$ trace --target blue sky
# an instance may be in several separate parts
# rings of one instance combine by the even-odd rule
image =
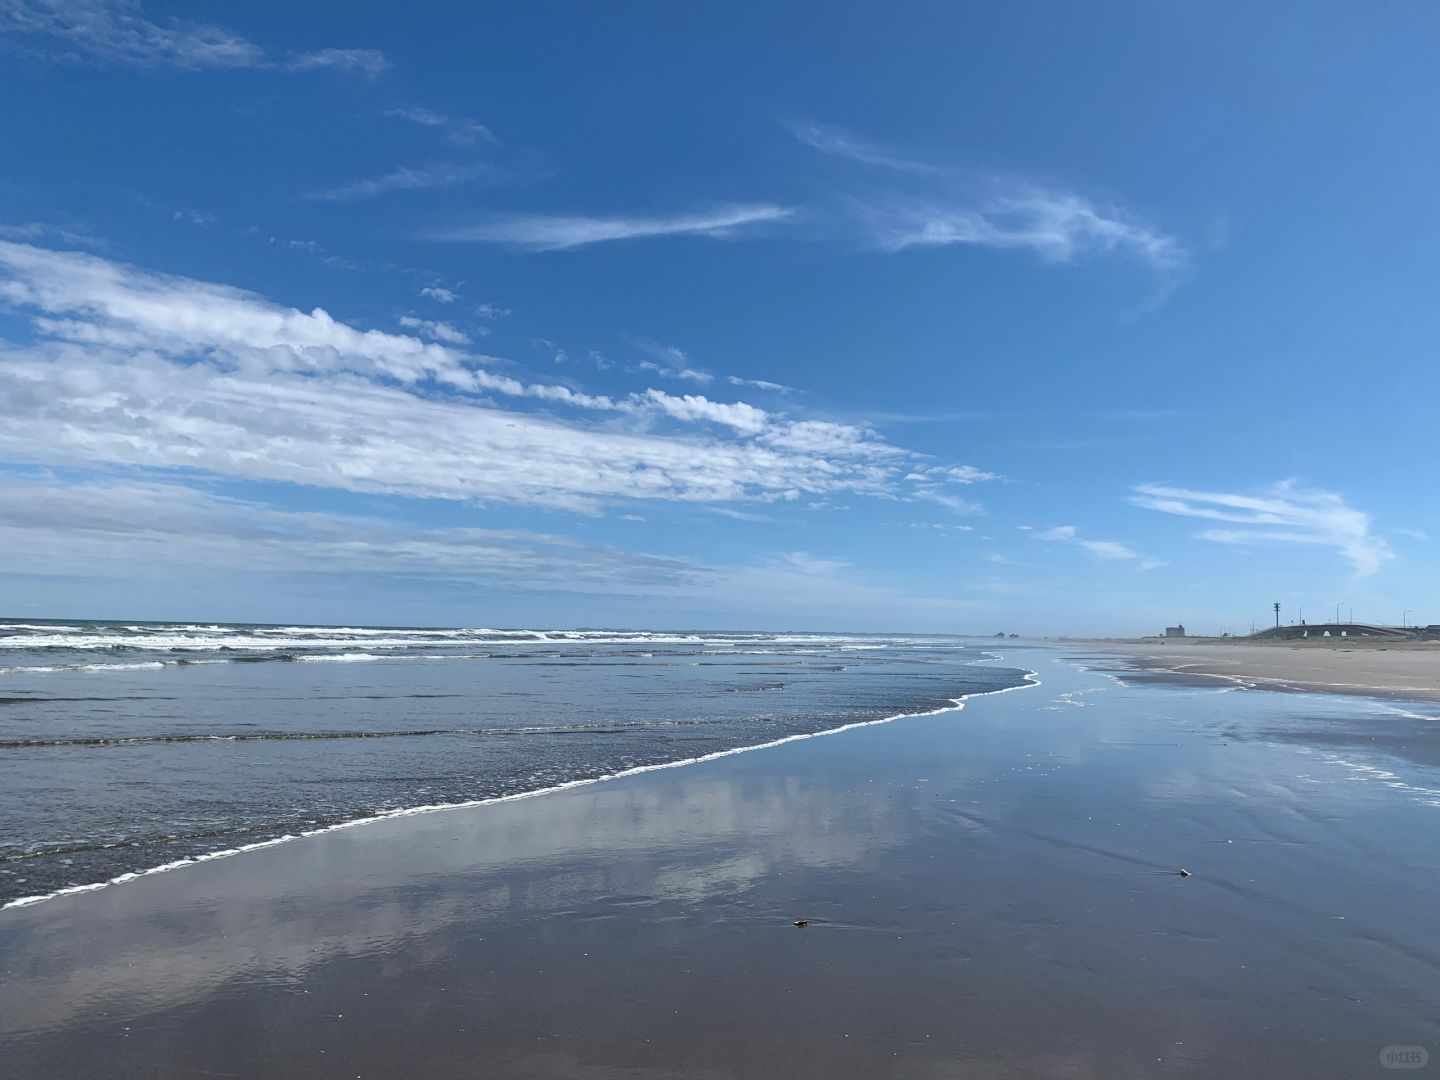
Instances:
[[[1440,19],[1429,5],[887,5],[196,5],[0,0],[0,140],[0,606],[7,614],[493,625],[618,625],[1056,633],[1146,633],[1180,619],[1196,630],[1246,632],[1278,600],[1297,615],[1440,622],[1436,457],[1440,151],[1426,133],[1440,103]]]

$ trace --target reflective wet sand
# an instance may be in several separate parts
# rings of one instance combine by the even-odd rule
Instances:
[[[1434,899],[1440,891],[1440,771],[1433,763],[1434,709],[1347,698],[1139,685],[1077,670],[1065,653],[1015,652],[1012,662],[1039,669],[1042,687],[978,699],[962,712],[913,719],[509,803],[379,822],[0,914],[0,1074],[16,1077],[847,1077],[1379,1077],[1385,1045],[1440,1046],[1440,957]],[[1362,734],[1377,725],[1416,733],[1412,742],[1366,749]]]

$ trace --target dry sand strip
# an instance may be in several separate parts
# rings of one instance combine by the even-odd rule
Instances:
[[[1336,642],[1255,644],[1212,640],[1182,643],[1145,640],[1091,642],[1128,659],[1138,668],[1190,676],[1212,676],[1259,688],[1440,700],[1440,643],[1386,643]]]

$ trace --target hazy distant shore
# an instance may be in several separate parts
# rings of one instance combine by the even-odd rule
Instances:
[[[1203,676],[1259,688],[1406,698],[1440,699],[1440,642],[1392,642],[1334,639],[1300,642],[1259,643],[1211,639],[1195,640],[1134,639],[1125,641],[1098,641],[1088,643],[1126,657],[1137,669],[1169,673],[1182,677]]]

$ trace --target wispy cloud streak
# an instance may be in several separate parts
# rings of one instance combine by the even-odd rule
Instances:
[[[1118,208],[1098,205],[1075,193],[1061,189],[1023,184],[973,199],[948,200],[899,198],[882,203],[858,203],[858,212],[877,247],[894,252],[916,247],[972,246],[1008,250],[1025,250],[1053,263],[1073,263],[1085,258],[1114,255],[1130,256],[1160,271],[1177,271],[1187,263],[1187,252],[1174,238],[1136,220]]]
[[[661,216],[629,216],[607,217],[549,215],[519,216],[483,224],[450,229],[432,234],[432,239],[502,244],[534,251],[561,251],[599,243],[647,238],[679,236],[729,237],[748,227],[781,221],[793,215],[792,209],[769,203],[722,206],[703,211]]]
[[[445,164],[433,164],[421,167],[402,167],[385,174],[314,192],[306,197],[314,201],[355,202],[378,197],[393,192],[451,187],[478,179],[491,170],[484,164],[457,165]]]
[[[886,184],[869,184],[869,193],[840,200],[870,244],[884,251],[897,252],[913,248],[958,246],[1027,251],[1046,261],[1065,264],[1106,256],[1127,256],[1170,275],[1185,267],[1189,254],[1179,241],[1118,206],[1096,201],[1059,185],[1002,173],[932,164],[875,141],[865,139],[842,127],[810,121],[788,125],[793,136],[804,145],[827,156],[892,173]]]
[[[641,351],[654,358],[653,361],[643,361],[638,364],[639,369],[670,378],[705,384],[712,382],[714,377],[711,373],[699,368],[692,363],[688,354],[678,346],[666,345],[643,338],[630,338],[631,342]]]
[[[0,29],[23,41],[50,41],[63,47],[59,59],[76,60],[83,58],[137,68],[197,71],[207,69],[333,70],[373,77],[389,69],[389,60],[378,50],[330,48],[276,56],[239,34],[216,24],[173,18],[158,23],[147,18],[136,0],[0,0]]]
[[[1301,488],[1293,479],[1272,485],[1256,494],[1199,491],[1153,483],[1138,486],[1130,501],[1140,507],[1172,515],[1228,523],[1242,528],[1211,528],[1199,533],[1200,538],[1217,543],[1243,545],[1267,543],[1318,545],[1332,548],[1351,564],[1358,576],[1369,576],[1394,556],[1385,540],[1373,533],[1369,514],[1349,507],[1338,493]]]
[[[385,115],[406,120],[412,123],[439,131],[451,143],[458,146],[470,146],[479,143],[492,143],[498,141],[487,126],[467,117],[454,117],[423,108],[411,107],[388,109]]]
[[[788,128],[793,136],[804,145],[823,154],[844,158],[859,163],[897,171],[924,174],[941,174],[945,169],[909,157],[883,144],[864,139],[841,126],[806,121],[788,123]]]
[[[1062,525],[1038,529],[1027,526],[1021,526],[1034,540],[1057,542],[1075,545],[1098,561],[1107,562],[1133,563],[1139,571],[1149,571],[1165,565],[1163,560],[1147,557],[1128,543],[1115,540],[1097,540],[1081,537],[1079,528],[1073,525]]]

